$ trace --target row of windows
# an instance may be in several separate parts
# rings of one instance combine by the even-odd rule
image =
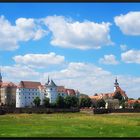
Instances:
[[[29,93],[29,95],[37,95],[37,93]],[[19,95],[24,95],[24,93],[19,93]],[[27,93],[26,94],[27,96]]]
[[[37,91],[39,89],[20,89],[19,87],[19,91],[25,90],[32,91]]]
[[[28,99],[32,98],[33,99],[37,97],[28,97]],[[19,99],[21,99],[20,96]],[[27,99],[27,97],[24,98]]]

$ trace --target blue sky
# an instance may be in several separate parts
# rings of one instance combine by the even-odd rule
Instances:
[[[90,95],[103,92],[113,92],[113,83],[116,76],[117,76],[123,90],[125,90],[129,97],[140,98],[139,92],[140,90],[139,86],[140,84],[140,51],[139,47],[140,41],[140,3],[0,3],[0,25],[1,29],[0,34],[1,41],[0,46],[0,64],[2,71],[3,79],[6,81],[12,81],[17,83],[21,80],[31,80],[40,81],[44,84],[47,79],[47,76],[50,75],[58,85],[63,85],[69,88],[77,89],[83,93]]]

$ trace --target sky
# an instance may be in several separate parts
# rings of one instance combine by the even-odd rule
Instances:
[[[46,3],[41,3],[0,3],[0,66],[3,78],[3,81],[11,81],[17,84],[22,80],[39,81],[43,84],[47,82],[48,76],[58,85],[62,85],[68,88],[72,88],[90,96],[94,95],[96,93],[111,93],[114,89],[114,81],[117,76],[121,88],[125,91],[129,98],[133,98],[137,99],[140,95],[140,19],[140,3]]]

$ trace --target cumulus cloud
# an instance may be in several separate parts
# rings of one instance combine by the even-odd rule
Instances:
[[[116,59],[117,58],[113,55],[111,54],[109,55],[104,55],[104,57],[99,59],[99,63],[110,65],[115,65],[119,63]]]
[[[89,95],[93,95],[96,93],[110,93],[114,91],[114,81],[116,77],[116,75],[112,74],[112,73],[101,68],[96,66],[97,65],[86,63],[80,63],[72,62],[74,63],[69,63],[67,68],[59,71],[54,71],[46,73],[45,72],[42,78],[42,82],[46,83],[48,75],[53,78],[54,82],[58,85],[64,85],[68,88],[72,88],[77,89],[82,93],[88,94]],[[140,77],[137,77],[125,75],[117,75],[120,86],[125,92],[126,90],[126,94],[130,97],[136,98],[139,97],[139,93],[140,89],[139,85],[140,83]]]
[[[127,45],[123,44],[121,44],[120,47],[122,51],[126,51],[127,49]]]
[[[16,63],[21,64],[28,65],[26,66],[40,68],[48,67],[48,65],[55,65],[64,63],[65,58],[63,57],[65,56],[57,55],[53,52],[48,53],[50,54],[27,54],[23,56],[21,55],[14,56],[13,59],[14,59]]]
[[[48,16],[47,18],[43,19],[44,22],[49,29],[52,33],[53,36],[51,42],[52,45],[61,47],[66,48],[74,48],[83,50],[92,49],[98,49],[102,47],[102,46],[111,45],[113,44],[109,33],[110,29],[110,23],[106,23],[102,22],[103,23],[97,23],[90,21],[78,22],[80,21],[74,21],[71,19],[66,18],[62,16]]]
[[[36,22],[36,20],[31,18],[19,18],[15,21],[15,25],[12,25],[4,16],[0,16],[0,28],[1,26],[0,33],[0,50],[14,50],[18,48],[19,47],[18,43],[21,41],[37,40],[41,38],[47,34],[47,31],[42,29]]]
[[[95,64],[85,63],[72,62],[68,64],[68,65],[65,69],[57,70],[58,71],[44,72],[38,72],[26,66],[17,65],[11,66],[1,66],[3,78],[4,81],[9,81],[18,82],[22,80],[39,81],[43,83],[47,82],[48,76],[49,75],[54,81],[57,85],[63,85],[67,88],[72,88],[76,90],[77,89],[82,93],[84,93],[88,95],[93,95],[96,93],[108,93],[113,92],[114,88],[114,82],[116,75],[112,74],[112,73],[94,65]],[[139,97],[140,86],[140,77],[136,77],[127,75],[117,75],[120,86],[123,90],[125,90],[128,97],[137,98]]]
[[[32,69],[26,66],[15,65],[13,66],[1,66],[1,69],[3,77],[4,80],[9,81],[18,82],[22,80],[39,80],[40,73],[35,71],[35,70]]]
[[[140,35],[140,12],[138,11],[136,12],[130,12],[124,15],[116,16],[114,19],[114,20],[116,24],[124,34],[129,35]]]
[[[140,50],[131,50],[127,51],[121,54],[121,58],[123,62],[124,61],[126,63],[135,63],[140,64]]]

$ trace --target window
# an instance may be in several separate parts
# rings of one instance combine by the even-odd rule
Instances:
[[[25,98],[26,100],[26,97]]]
[[[37,96],[37,93],[36,94]]]
[[[29,94],[30,96],[30,93]]]
[[[30,100],[30,97],[29,98]]]
[[[34,93],[31,94],[34,95]]]
[[[52,90],[52,89],[53,88],[49,89]]]
[[[19,94],[20,96],[20,93]]]

